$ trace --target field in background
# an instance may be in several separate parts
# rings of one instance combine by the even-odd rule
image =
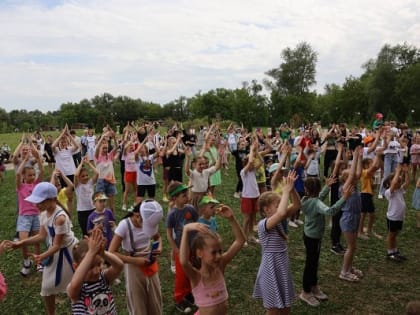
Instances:
[[[404,255],[408,256],[408,261],[400,264],[385,260],[385,241],[374,239],[366,241],[358,240],[358,250],[354,261],[356,266],[365,272],[365,276],[360,283],[349,283],[338,279],[338,274],[341,267],[342,258],[331,254],[329,250],[329,231],[328,227],[322,246],[319,273],[319,285],[329,296],[329,301],[321,303],[321,307],[313,308],[297,300],[293,306],[291,314],[403,314],[405,305],[411,300],[420,299],[420,279],[418,270],[420,258],[419,231],[415,226],[415,211],[410,207],[413,190],[413,185],[406,194],[407,214],[403,229],[398,241]],[[22,278],[19,273],[22,261],[20,251],[10,251],[0,257],[0,270],[4,275],[8,284],[8,294],[4,301],[0,303],[1,314],[44,314],[43,304],[39,295],[41,275],[33,273],[28,278]],[[229,293],[230,314],[251,315],[259,315],[265,313],[260,302],[252,299],[253,286],[260,260],[261,253],[259,246],[250,246],[243,249],[228,267],[226,271],[226,281]],[[16,220],[16,197],[13,171],[7,171],[4,183],[0,184],[0,239],[11,239],[14,233]],[[291,229],[289,236],[289,252],[294,282],[297,294],[301,291],[302,275],[305,257],[302,238],[303,228]],[[164,241],[164,252],[159,259],[162,290],[164,301],[164,314],[177,314],[172,301],[173,277],[169,269],[169,250],[164,231],[164,222],[160,228]],[[228,171],[223,177],[223,185],[216,190],[217,199],[231,206],[240,221],[239,200],[232,197],[236,182],[236,177],[232,160]],[[376,199],[377,213],[376,232],[382,235],[386,234],[385,216],[386,210],[386,201]],[[124,281],[121,285],[112,287],[117,303],[119,314],[126,314]],[[219,230],[226,248],[232,240],[232,234],[229,224],[218,217]],[[6,142],[14,148],[20,139],[20,134],[0,134],[0,144]],[[71,314],[67,298],[63,295],[58,301],[57,314]],[[156,176],[158,180],[158,201],[161,202],[161,171],[159,167]],[[79,238],[80,234],[77,221],[73,220],[74,230]],[[118,184],[117,205],[121,204],[121,188]],[[116,213],[119,220],[125,213],[118,207]],[[115,166],[116,173],[119,177],[118,166]],[[167,204],[161,203],[166,208]]]

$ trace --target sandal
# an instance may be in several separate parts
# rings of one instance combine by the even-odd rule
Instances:
[[[351,273],[355,275],[359,278],[362,278],[364,276],[362,271],[353,267],[352,267],[350,271]]]
[[[345,280],[351,282],[358,282],[360,280],[358,276],[350,272],[341,272],[339,276],[340,279]]]

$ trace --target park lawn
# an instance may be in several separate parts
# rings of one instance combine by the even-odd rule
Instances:
[[[358,283],[349,283],[338,279],[342,258],[329,253],[329,229],[327,228],[321,251],[319,274],[319,285],[330,298],[318,308],[313,308],[298,300],[292,306],[292,314],[402,314],[405,306],[411,300],[420,299],[420,279],[418,271],[420,255],[418,237],[420,231],[415,226],[415,211],[410,207],[414,184],[406,195],[407,213],[402,233],[397,239],[402,251],[409,259],[402,264],[385,260],[385,240],[371,239],[366,241],[358,240],[358,248],[354,262],[365,273],[365,277]],[[39,294],[41,275],[34,273],[24,279],[19,273],[22,261],[20,251],[9,251],[0,257],[0,269],[6,279],[8,286],[8,294],[0,304],[1,314],[44,314],[44,308]],[[251,246],[243,248],[226,270],[226,281],[229,293],[230,314],[252,315],[265,314],[260,301],[252,299],[253,287],[261,256],[260,246]],[[0,206],[2,217],[0,221],[0,239],[11,239],[14,233],[16,220],[16,197],[13,171],[7,171],[5,181],[0,186]],[[172,296],[173,288],[173,276],[170,271],[169,249],[165,234],[164,223],[162,223],[160,229],[164,242],[164,251],[159,259],[161,284],[164,303],[164,314],[176,314]],[[300,293],[305,256],[302,238],[303,227],[289,231],[289,252],[293,277],[297,294]],[[217,199],[231,206],[240,221],[239,200],[232,197],[236,182],[235,168],[231,161],[227,174],[223,176],[223,185],[216,190]],[[383,200],[376,200],[377,212],[376,232],[385,236],[386,232],[385,216],[387,203]],[[124,280],[121,285],[112,287],[119,314],[126,314]],[[232,237],[230,225],[221,218],[217,218],[220,232],[225,248],[231,243]],[[64,294],[57,301],[57,314],[70,314],[70,305]],[[0,143],[7,142],[11,145],[18,142],[19,134],[0,135]],[[156,176],[159,182],[158,186],[157,199],[161,202],[161,171],[159,167]],[[76,235],[81,237],[76,218],[73,222]],[[126,214],[118,207],[116,213],[118,220]],[[120,191],[116,200],[118,205],[122,204]],[[119,179],[118,165],[115,169]],[[161,203],[166,209],[167,204]]]

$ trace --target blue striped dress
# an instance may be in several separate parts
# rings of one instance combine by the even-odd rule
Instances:
[[[266,218],[258,222],[258,234],[262,248],[262,257],[255,284],[254,288],[253,297],[262,299],[264,308],[283,308],[290,307],[296,297],[291,272],[287,246],[287,241],[280,236],[276,228],[269,230],[266,229]],[[284,232],[281,222],[277,226],[278,229]]]

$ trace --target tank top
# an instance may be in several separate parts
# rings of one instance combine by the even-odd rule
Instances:
[[[195,300],[195,304],[199,307],[208,307],[220,304],[228,299],[228,294],[223,276],[221,276],[219,281],[212,285],[208,287],[205,286],[201,278],[198,283],[192,290],[193,295]]]

